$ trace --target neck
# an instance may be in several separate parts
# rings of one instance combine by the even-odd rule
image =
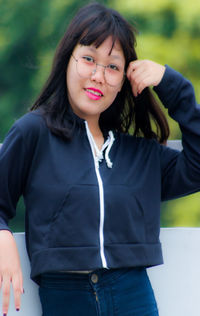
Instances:
[[[87,120],[88,126],[92,135],[94,136],[92,137],[97,137],[101,135],[102,135],[102,131],[101,130],[98,122],[90,120]]]
[[[103,134],[101,130],[98,122],[93,120],[89,120],[87,119],[88,126],[91,133],[98,148],[101,150],[102,147],[104,143],[104,139]]]

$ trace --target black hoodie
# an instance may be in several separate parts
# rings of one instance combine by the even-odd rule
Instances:
[[[198,191],[200,187],[200,108],[196,104],[192,85],[180,74],[166,65],[166,71],[160,84],[154,88],[164,106],[168,108],[170,116],[179,123],[182,134],[183,151],[179,152],[160,144],[156,141],[113,132],[109,133],[107,141],[102,151],[96,156],[93,138],[85,121],[81,119],[78,120],[77,128],[71,141],[66,141],[55,135],[48,129],[43,118],[38,110],[28,113],[16,121],[6,137],[0,152],[0,229],[8,229],[8,220],[14,216],[18,199],[23,193],[26,209],[26,244],[31,263],[31,276],[33,280],[39,283],[39,277],[41,273],[54,271],[89,270],[100,268],[114,268],[143,266],[147,267],[161,264],[163,260],[159,238],[160,224],[160,201],[179,197]]]

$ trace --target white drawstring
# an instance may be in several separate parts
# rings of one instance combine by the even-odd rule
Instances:
[[[109,153],[115,139],[112,131],[109,131],[109,143],[105,153],[105,157],[107,165],[109,168],[112,168],[113,163],[111,161],[109,157]]]
[[[106,163],[108,168],[112,168],[113,163],[111,161],[109,157],[109,153],[115,139],[112,131],[109,131],[109,136],[106,141],[103,145],[100,151],[99,148],[98,148],[90,131],[88,126],[87,121],[85,121],[86,129],[87,134],[88,138],[92,151],[94,159],[98,167],[99,167],[99,161],[100,163],[103,159],[103,151],[107,148],[105,152],[105,157]]]

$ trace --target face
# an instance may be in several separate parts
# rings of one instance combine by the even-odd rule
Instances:
[[[120,44],[117,40],[110,55],[110,51],[112,46],[112,38],[108,37],[97,49],[94,45],[86,46],[78,44],[74,49],[72,55],[76,58],[74,59],[71,55],[66,73],[66,79],[68,98],[74,113],[85,120],[93,119],[98,121],[100,114],[108,108],[112,104],[123,84],[123,80],[116,86],[111,86],[106,82],[104,74],[105,68],[100,65],[108,66],[109,65],[120,67],[124,70],[125,62],[124,54]],[[77,71],[76,59],[85,56],[93,59],[98,65],[95,72],[89,78],[82,78]]]

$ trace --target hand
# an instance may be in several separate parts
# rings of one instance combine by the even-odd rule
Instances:
[[[160,82],[164,74],[165,70],[165,66],[161,65],[149,60],[137,60],[130,62],[127,71],[127,77],[130,82],[134,96],[137,97],[146,87],[153,86],[157,86]]]
[[[13,289],[14,293],[15,305],[16,310],[20,310],[20,298],[23,291],[23,284],[22,275],[19,256],[16,244],[13,235],[7,230],[1,230],[0,233],[0,289],[2,288],[3,315],[6,315],[8,312],[10,296],[10,283],[12,282]]]

